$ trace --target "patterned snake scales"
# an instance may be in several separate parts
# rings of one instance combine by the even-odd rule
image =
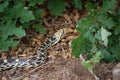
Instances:
[[[57,43],[63,38],[67,31],[67,28],[64,28],[59,30],[55,33],[54,34],[54,35],[39,47],[37,51],[37,57],[31,57],[27,59],[17,59],[11,58],[4,60],[0,60],[0,71],[8,69],[15,67],[36,67],[44,63],[44,61],[45,63],[48,57],[46,51],[48,48],[56,44]]]

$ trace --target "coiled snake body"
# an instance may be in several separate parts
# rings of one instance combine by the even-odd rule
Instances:
[[[34,67],[38,66],[42,64],[46,61],[48,57],[46,53],[46,50],[50,47],[54,45],[60,41],[64,36],[67,31],[67,29],[65,28],[58,30],[54,35],[39,47],[37,51],[37,57],[33,57],[26,59],[14,59],[12,58],[4,60],[0,60],[0,71],[8,69],[14,67]]]

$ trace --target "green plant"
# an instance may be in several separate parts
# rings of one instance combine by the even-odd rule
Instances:
[[[9,49],[9,47],[13,47],[19,43],[19,41],[13,39],[13,36],[19,37],[20,38],[26,35],[25,30],[23,29],[28,28],[31,26],[29,25],[33,25],[36,30],[37,31],[41,33],[45,33],[45,29],[42,25],[38,24],[30,23],[31,20],[35,22],[39,22],[40,24],[41,19],[42,21],[41,17],[40,17],[43,12],[43,10],[41,9],[35,8],[34,5],[39,4],[39,5],[44,3],[42,2],[45,0],[36,0],[32,1],[34,0],[21,1],[22,0],[12,1],[7,0],[5,1],[0,1],[0,17],[1,15],[0,20],[0,48],[3,52],[4,51]],[[29,5],[25,5],[25,3],[28,1],[29,3]],[[20,23],[20,25],[15,25],[19,23]]]
[[[104,0],[103,2],[102,0],[102,5],[97,2],[93,3],[89,1],[86,2],[85,5],[88,15],[84,18],[80,20],[77,24],[77,30],[80,34],[80,37],[76,38],[78,39],[73,40],[72,44],[73,54],[77,56],[81,54],[82,53],[87,52],[89,57],[89,58],[93,56],[99,51],[101,52],[101,59],[107,62],[109,62],[120,61],[120,8],[118,8],[116,12],[115,12],[118,1],[119,0]],[[76,51],[79,50],[79,52]]]
[[[16,1],[12,0],[13,1],[9,0],[4,0],[6,1],[0,1],[0,51],[5,51],[9,49],[9,47],[13,47],[19,43],[19,41],[14,39],[13,40],[13,36],[15,36],[19,38],[21,38],[26,35],[25,29],[31,27],[29,26],[33,26],[36,30],[37,31],[44,34],[46,33],[45,30],[45,29],[41,24],[42,19],[41,16],[44,11],[44,9],[36,6],[44,6],[44,1],[45,2],[47,2],[47,4],[45,6],[48,7],[50,13],[55,16],[60,16],[61,14],[65,9],[65,1],[63,0],[55,0],[57,1],[51,0],[45,0],[47,1],[41,0],[14,0]],[[82,7],[82,5],[81,1],[77,0],[73,0],[75,1],[73,2],[77,8],[81,9]],[[76,4],[78,3],[81,4],[81,5]]]
[[[101,56],[101,52],[100,51],[96,52],[97,53],[93,56],[92,57],[92,58],[88,60],[82,61],[82,65],[86,68],[91,72],[93,71],[93,68],[95,64],[100,62]]]
[[[60,16],[61,14],[65,9],[65,4],[64,0],[55,0],[57,1],[53,0],[48,0],[48,8],[51,13],[56,16]],[[57,5],[57,6],[56,7],[56,5]]]
[[[73,4],[74,4],[76,8],[81,9],[82,9],[82,5],[83,5],[81,0],[73,0]]]

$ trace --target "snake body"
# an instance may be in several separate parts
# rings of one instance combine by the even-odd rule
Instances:
[[[8,69],[15,67],[36,67],[44,63],[44,61],[45,63],[48,58],[46,51],[48,48],[54,45],[60,41],[64,36],[66,34],[67,30],[68,29],[64,28],[59,30],[55,33],[54,34],[54,35],[40,46],[37,51],[37,56],[36,57],[32,57],[25,59],[18,59],[10,58],[5,60],[1,59],[3,60],[0,60],[0,71]]]

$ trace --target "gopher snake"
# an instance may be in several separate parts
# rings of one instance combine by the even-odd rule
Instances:
[[[60,41],[64,36],[66,34],[67,30],[68,29],[64,28],[59,30],[55,33],[54,34],[54,35],[39,47],[37,51],[37,57],[33,57],[26,59],[14,59],[12,58],[4,60],[0,60],[0,71],[8,69],[15,67],[34,67],[38,66],[42,64],[46,61],[48,57],[46,53],[46,50],[50,47],[54,45]]]

